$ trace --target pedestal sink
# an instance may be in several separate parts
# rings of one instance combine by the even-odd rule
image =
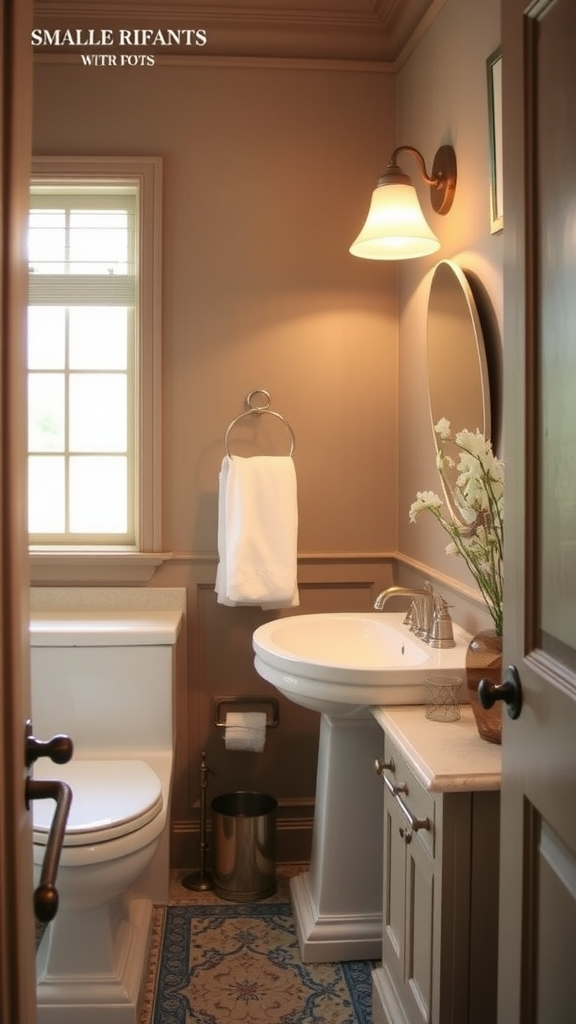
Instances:
[[[290,615],[265,623],[254,632],[255,668],[262,677],[293,702],[321,713],[315,810],[310,871],[291,879],[291,896],[303,962],[338,961],[381,958],[382,925],[383,798],[381,781],[373,770],[374,759],[382,753],[382,731],[368,709],[372,706],[424,703],[424,678],[435,673],[463,674],[470,635],[454,625],[455,648],[434,649],[413,635],[404,623],[402,612]]]

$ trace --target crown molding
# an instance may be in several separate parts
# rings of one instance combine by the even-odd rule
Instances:
[[[216,0],[209,4],[194,3],[188,0],[49,0],[35,0],[34,28],[45,30],[66,29],[83,30],[107,27],[116,31],[133,27],[161,29],[205,29],[208,43],[202,48],[202,54],[213,58],[232,57],[362,61],[390,64],[394,63],[437,0],[244,0],[241,6]],[[190,47],[170,45],[170,54],[185,54]],[[43,52],[63,52],[65,47],[41,46]],[[142,53],[143,47],[134,47]]]
[[[423,14],[399,52],[395,64],[395,68],[398,72],[406,62],[414,50],[444,6],[447,0],[433,0],[428,6],[427,11]]]

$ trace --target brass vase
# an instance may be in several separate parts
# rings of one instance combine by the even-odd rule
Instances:
[[[466,658],[466,678],[470,701],[478,731],[482,739],[495,744],[501,744],[502,718],[502,701],[496,701],[493,707],[489,709],[483,708],[478,699],[478,684],[483,677],[496,684],[501,682],[502,666],[502,637],[498,635],[494,629],[481,631],[473,637],[467,649]]]

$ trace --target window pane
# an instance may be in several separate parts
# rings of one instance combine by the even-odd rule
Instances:
[[[128,311],[126,307],[72,307],[69,311],[69,362],[71,369],[107,369],[122,370],[127,368],[127,335]]]
[[[64,505],[65,487],[65,457],[55,456],[29,456],[28,488],[29,496],[29,532],[38,534],[61,533],[65,530],[65,509]]]
[[[115,533],[125,533],[127,529],[127,461],[125,457],[75,457],[70,457],[70,529],[72,533],[110,534]]]
[[[47,228],[54,229],[62,229],[65,225],[65,213],[64,209],[52,208],[50,209],[31,209],[30,214],[29,223],[33,234],[41,234],[41,231]]]
[[[141,507],[157,509],[149,497],[156,467],[154,456],[156,414],[151,416],[149,429],[141,430],[141,399],[154,408],[161,394],[152,374],[158,362],[159,317],[149,316],[150,302],[141,309],[142,295],[153,296],[158,290],[159,240],[156,233],[160,200],[160,161],[156,158],[97,158],[94,165],[44,156],[33,163],[30,199],[29,240],[30,255],[28,357],[29,401],[29,456],[41,460],[31,465],[30,509],[37,503],[39,512],[30,513],[30,544],[107,547],[147,544],[156,536],[153,514],[140,526]],[[47,494],[60,494],[52,509],[44,509]],[[141,265],[143,251],[151,256]],[[51,461],[62,455],[63,464]],[[147,212],[140,224],[141,208]]]
[[[127,447],[127,383],[126,376],[122,374],[72,374],[70,378],[69,415],[69,443],[71,452],[125,452]]]
[[[66,237],[65,223],[66,219],[65,210],[32,210],[30,214],[28,241],[28,250],[30,271],[34,273],[62,273],[64,268]]]
[[[82,274],[102,274],[127,273],[128,243],[128,214],[124,211],[108,211],[92,210],[90,211],[72,211],[70,215],[70,272]]]
[[[64,375],[59,373],[46,374],[36,373],[29,375],[28,392],[28,451],[39,452],[49,452],[64,451],[65,441],[65,408]]]
[[[30,370],[43,369],[63,369],[65,364],[65,307],[49,306],[30,306],[28,310],[28,366]]]

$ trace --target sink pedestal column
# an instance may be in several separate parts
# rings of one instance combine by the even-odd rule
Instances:
[[[361,709],[357,717],[343,718],[322,714],[321,718],[315,810],[310,871],[291,879],[291,896],[302,960],[306,963],[343,961],[362,959],[381,959],[382,940],[383,797],[381,780],[374,771],[374,758],[381,754],[382,734],[380,727],[367,709]]]

